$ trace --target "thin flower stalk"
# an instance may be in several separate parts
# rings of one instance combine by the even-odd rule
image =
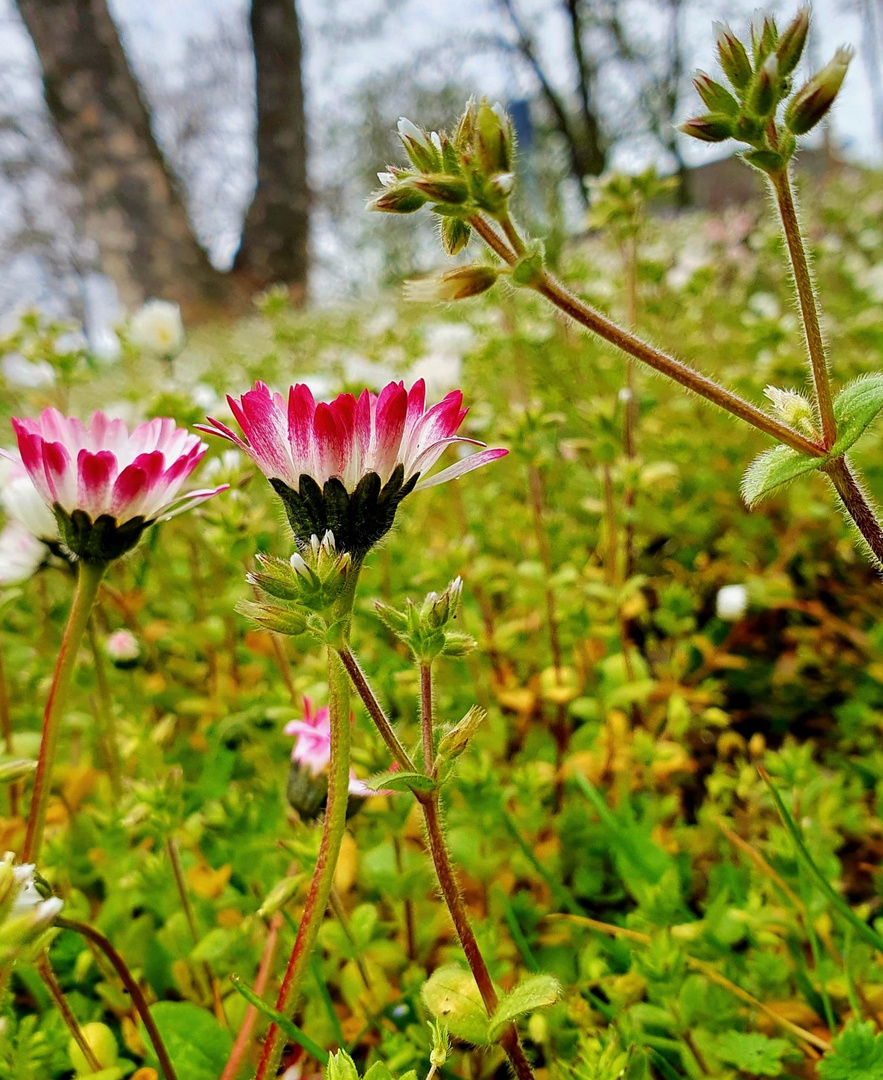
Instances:
[[[825,449],[831,448],[836,440],[837,430],[827,361],[814,288],[795,203],[788,169],[784,168],[770,175],[790,259],[804,327]]]
[[[112,966],[129,994],[153,1046],[165,1080],[178,1080],[168,1053],[142,990],[123,959],[106,936],[92,926],[77,920],[59,917],[55,923],[60,927],[82,935],[103,953]]]
[[[498,1004],[497,995],[473,931],[447,847],[442,829],[438,789],[431,792],[414,792],[423,812],[431,855],[441,891],[488,1015],[492,1015]],[[420,670],[421,694],[421,727],[424,756],[432,762],[427,768],[434,766],[431,667],[423,663]],[[500,1042],[519,1080],[533,1080],[533,1072],[523,1050],[514,1025],[510,1023],[501,1037]],[[388,734],[393,728],[364,676],[353,680],[353,685],[372,719],[383,718],[378,728],[389,746]],[[361,670],[351,653],[353,670]]]
[[[625,330],[571,293],[546,271],[542,270],[532,287],[566,315],[621,350],[776,439],[802,453],[815,457],[823,457],[826,452],[823,448],[684,363],[677,360]],[[518,261],[518,257],[482,217],[477,215],[469,220],[477,234],[510,266]]]
[[[59,651],[43,719],[42,734],[22,858],[23,863],[38,863],[41,852],[49,798],[61,724],[70,690],[77,654],[89,620],[102,578],[107,564],[82,561],[78,564],[77,587]]]
[[[276,1004],[276,1011],[289,1019],[293,1017],[301,986],[317,941],[319,928],[329,903],[336,866],[345,830],[350,780],[350,680],[338,652],[328,647],[328,680],[331,747],[326,808],[322,836],[315,870],[306,899],[303,912]],[[254,1080],[270,1080],[275,1077],[284,1047],[285,1035],[275,1023],[270,1025]],[[335,618],[347,620],[343,634],[348,637],[348,621],[351,614],[358,574],[353,572],[346,591],[336,603]]]
[[[35,965],[39,974],[74,1041],[79,1049],[83,1054],[92,1071],[98,1073],[102,1072],[102,1067],[85,1037],[76,1017],[67,1001],[62,988],[57,979],[48,960],[48,956],[44,953],[37,961]]]

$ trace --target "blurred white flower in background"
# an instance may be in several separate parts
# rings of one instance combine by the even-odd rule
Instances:
[[[716,599],[716,614],[721,620],[733,622],[739,621],[745,614],[748,606],[748,592],[745,586],[741,584],[735,584],[722,587],[718,592]]]
[[[34,575],[48,554],[48,550],[44,544],[17,522],[9,522],[0,532],[0,587],[22,583]]]
[[[747,305],[751,313],[759,318],[772,320],[780,318],[781,313],[781,308],[778,300],[773,294],[766,292],[758,292],[753,294],[748,298]]]
[[[7,353],[0,361],[0,372],[8,385],[19,388],[28,389],[48,388],[55,384],[55,372],[52,366],[46,360],[31,361],[18,353]]]
[[[184,346],[185,332],[179,306],[175,303],[158,299],[150,299],[129,319],[128,336],[131,343],[144,352],[158,358],[168,358],[177,355]]]
[[[58,536],[57,522],[53,514],[21,463],[17,450],[0,451],[0,504],[8,518],[38,540],[56,540]]]

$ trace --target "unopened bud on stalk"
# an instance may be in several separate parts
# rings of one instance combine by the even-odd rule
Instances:
[[[459,177],[442,174],[430,174],[413,178],[411,182],[414,188],[434,202],[451,205],[459,205],[465,202],[470,194],[466,181]]]
[[[704,71],[697,71],[693,78],[693,84],[704,103],[711,113],[718,113],[728,116],[735,116],[739,110],[739,104],[735,97],[721,84],[713,80]]]
[[[779,75],[778,68],[778,57],[774,54],[770,54],[764,61],[760,67],[752,83],[748,96],[748,108],[757,117],[766,118],[773,112],[778,102]]]
[[[422,208],[428,200],[426,195],[416,189],[410,181],[404,181],[386,188],[371,199],[368,204],[368,210],[388,213],[409,214],[415,212]]]
[[[751,34],[752,48],[755,65],[759,67],[764,61],[776,48],[779,39],[777,26],[772,16],[759,14],[751,23]]]
[[[500,272],[496,267],[483,264],[470,264],[450,271],[440,276],[405,282],[404,295],[408,300],[425,302],[440,301],[447,302],[465,299],[478,295],[488,290],[495,284]]]
[[[499,173],[511,173],[512,167],[513,133],[510,119],[501,105],[497,103],[493,106],[483,103],[479,106],[476,116],[475,130],[477,147],[481,164],[486,175],[490,177]]]
[[[764,394],[771,402],[775,411],[784,422],[795,429],[811,436],[815,436],[815,420],[811,403],[801,394],[794,390],[785,390],[771,385],[764,388]]]
[[[293,608],[282,608],[251,601],[240,601],[236,606],[236,610],[259,627],[281,635],[297,636],[305,632],[307,628],[307,622],[303,614]]]
[[[750,82],[753,74],[751,63],[744,47],[726,24],[715,22],[714,27],[721,67],[733,86],[737,91],[744,90]]]
[[[479,726],[486,716],[485,710],[477,706],[473,706],[457,724],[441,737],[438,747],[438,755],[441,761],[451,760],[460,756],[467,748]]]
[[[854,54],[852,48],[840,47],[829,63],[806,83],[793,97],[787,107],[784,118],[786,126],[795,135],[803,135],[816,126],[829,110],[841,88],[846,72]]]
[[[444,251],[450,256],[456,255],[468,244],[471,234],[471,228],[460,217],[446,216],[441,219],[440,234]]]
[[[294,875],[277,882],[271,889],[258,911],[258,915],[263,918],[270,918],[290,902],[303,884],[303,875]],[[327,795],[327,781],[325,792]]]
[[[418,127],[406,118],[402,116],[397,123],[398,133],[407,154],[413,165],[422,172],[436,172],[440,170],[441,160],[439,150],[429,133]]]
[[[776,50],[779,63],[779,72],[781,77],[785,78],[793,72],[799,62],[804,50],[810,25],[810,8],[803,8],[798,13],[780,37]]]
[[[678,130],[685,134],[701,141],[713,143],[721,142],[733,137],[733,124],[730,118],[722,113],[710,113],[689,120],[680,125]]]
[[[449,620],[457,617],[462,596],[463,583],[459,575],[440,596],[435,592],[430,592],[425,599],[420,613],[421,619],[429,628],[438,629],[444,626]]]

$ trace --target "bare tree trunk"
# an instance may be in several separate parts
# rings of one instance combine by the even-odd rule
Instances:
[[[301,72],[302,48],[299,23],[294,0],[252,0],[250,20],[256,67],[257,110],[257,184],[254,198],[245,220],[241,244],[233,267],[253,289],[277,282],[288,283],[296,295],[303,296],[307,281],[310,196],[307,173],[307,148],[303,82]]]
[[[117,285],[124,304],[137,305],[150,295],[175,299],[191,312],[223,300],[230,287],[224,275],[215,269],[196,240],[179,193],[150,128],[149,115],[125,54],[105,0],[17,0],[18,9],[33,41],[42,68],[45,99],[71,161],[85,210],[85,232],[97,243],[101,268]]]

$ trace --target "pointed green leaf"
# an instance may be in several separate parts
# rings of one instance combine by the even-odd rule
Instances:
[[[490,1022],[488,1033],[488,1041],[495,1041],[508,1023],[527,1013],[555,1004],[560,994],[560,986],[557,980],[550,975],[538,974],[525,980],[502,998]]]
[[[186,1077],[190,1080],[215,1080],[223,1069],[232,1047],[232,1037],[228,1029],[223,1028],[211,1013],[189,1002],[159,1001],[149,1008],[179,1078]],[[153,1065],[153,1054],[148,1055]]]
[[[781,444],[761,454],[747,469],[742,482],[742,494],[748,506],[752,507],[780,486],[805,473],[823,468],[829,461],[844,454],[860,437],[883,408],[883,373],[874,373],[858,379],[844,388],[833,401],[839,436],[828,454],[823,457],[810,457]]]
[[[845,387],[834,400],[834,410],[838,428],[838,437],[831,451],[831,457],[840,456],[853,445],[875,418],[883,406],[883,373],[874,373],[858,379]]]
[[[375,791],[386,790],[396,792],[405,792],[410,790],[431,791],[437,786],[436,782],[429,776],[419,773],[409,773],[398,771],[390,771],[373,776],[365,781],[366,786]]]
[[[437,1019],[444,1021],[451,1035],[476,1045],[483,1045],[488,1043],[488,1018],[479,990],[471,973],[454,965],[448,965],[437,970],[423,986],[422,995],[426,1006]]]
[[[750,464],[743,477],[742,484],[742,496],[748,507],[752,508],[779,487],[790,482],[802,474],[819,469],[827,463],[828,457],[810,457],[784,445],[779,445],[762,453]]]
[[[232,975],[230,979],[233,986],[245,999],[280,1028],[289,1038],[322,1064],[326,1064],[330,1055],[290,1020],[257,995],[251,988],[244,984],[238,975]]]

